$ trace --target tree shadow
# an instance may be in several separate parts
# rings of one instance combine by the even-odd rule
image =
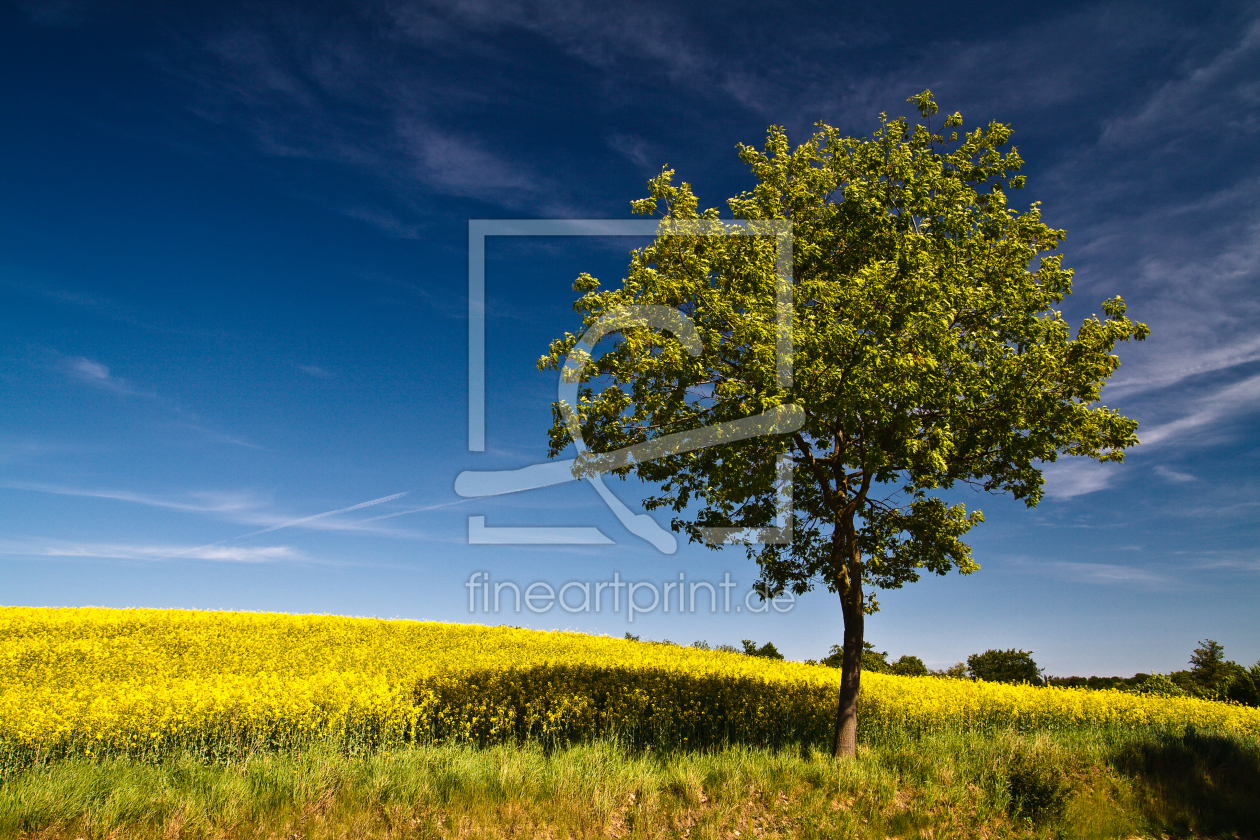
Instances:
[[[1144,816],[1152,827],[1175,835],[1260,836],[1260,744],[1255,739],[1226,734],[1201,733],[1190,729],[1183,735],[1158,735],[1139,741],[1128,741],[1119,746],[1112,758],[1113,767],[1133,779]]]

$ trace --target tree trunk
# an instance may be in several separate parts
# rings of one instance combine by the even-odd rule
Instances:
[[[864,618],[860,563],[860,559],[856,555],[856,541],[853,534],[843,547],[838,542],[832,550],[839,554],[849,555],[838,558],[846,570],[847,586],[842,589],[841,599],[844,624],[842,678],[833,748],[833,757],[854,757],[856,753],[857,718],[864,636]]]

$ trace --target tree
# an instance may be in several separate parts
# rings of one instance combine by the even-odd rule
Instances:
[[[895,674],[905,676],[927,676],[929,672],[923,660],[918,657],[910,655],[903,655],[889,666],[889,672]]]
[[[891,666],[886,662],[887,652],[875,651],[873,644],[863,641],[863,655],[860,667],[867,672],[878,673],[888,672]],[[843,669],[844,659],[844,651],[842,645],[832,645],[828,656],[822,660],[821,664],[831,667]]]
[[[1230,674],[1229,664],[1224,659],[1223,646],[1214,640],[1201,640],[1190,658],[1191,678],[1204,696],[1215,696]]]
[[[800,425],[790,434],[769,434],[642,460],[599,465],[597,456],[577,458],[573,470],[631,475],[659,488],[643,502],[647,509],[670,509],[673,529],[703,543],[709,528],[771,528],[781,504],[790,504],[794,517],[780,536],[746,548],[759,565],[764,594],[804,593],[819,584],[838,596],[843,620],[844,662],[833,751],[854,756],[865,615],[878,608],[872,590],[914,583],[922,573],[974,572],[978,567],[962,537],[984,517],[941,495],[960,485],[1014,496],[1034,507],[1042,496],[1042,465],[1066,454],[1116,462],[1136,442],[1136,422],[1098,404],[1100,389],[1118,365],[1115,342],[1147,336],[1146,326],[1128,321],[1120,297],[1102,303],[1103,318],[1086,318],[1075,335],[1054,306],[1070,293],[1072,274],[1053,252],[1066,234],[1043,224],[1036,203],[1021,213],[1008,207],[1007,194],[1025,185],[1008,126],[997,123],[958,136],[961,114],[944,119],[943,133],[931,129],[937,106],[927,91],[913,98],[926,125],[881,116],[873,137],[855,140],[824,124],[808,142],[792,149],[782,128],[769,128],[765,151],[739,146],[757,185],[727,202],[738,224],[787,219],[792,223],[791,324],[778,325],[777,238],[763,235],[692,235],[679,221],[717,233],[728,227],[667,169],[649,182],[649,197],[631,203],[636,214],[661,214],[661,232],[651,244],[634,252],[621,287],[601,289],[598,279],[583,273],[574,284],[584,332],[606,317],[619,323],[605,354],[578,359],[576,403],[554,405],[549,454],[558,455],[580,434],[590,452],[608,452],[780,409]],[[620,318],[644,305],[678,310],[695,326],[685,345],[667,331]],[[541,369],[561,369],[580,339],[567,333],[538,361]],[[794,493],[786,500],[780,464],[791,471]],[[791,361],[791,379],[780,375],[784,355]]]
[[[1193,694],[1210,699],[1227,700],[1250,706],[1260,705],[1260,661],[1248,669],[1231,660],[1225,660],[1223,646],[1214,640],[1200,640],[1190,659],[1191,670],[1185,673],[1185,683]]]
[[[784,659],[783,655],[779,652],[772,642],[767,642],[759,648],[754,641],[746,639],[741,641],[742,647],[742,652],[750,656],[780,660]]]
[[[967,662],[968,673],[971,678],[993,682],[1042,684],[1043,680],[1041,672],[1029,651],[1011,649],[1005,650],[991,649],[983,653],[969,656]]]
[[[860,666],[862,670],[874,673],[887,673],[890,667],[887,660],[888,653],[885,651],[875,651],[873,645],[864,641],[863,648],[862,662]],[[843,647],[840,652],[843,659]]]
[[[939,670],[929,670],[929,676],[941,677],[955,679],[969,679],[967,664],[963,662],[958,662],[945,669]]]
[[[1250,669],[1244,669],[1239,665],[1234,675],[1225,686],[1222,693],[1226,699],[1245,705],[1255,707],[1260,705],[1260,662],[1256,662]]]

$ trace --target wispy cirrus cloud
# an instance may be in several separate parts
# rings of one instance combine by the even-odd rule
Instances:
[[[640,136],[617,133],[612,133],[607,137],[606,142],[609,148],[628,159],[644,173],[655,174],[663,163],[659,155],[652,154],[652,147],[649,142]]]
[[[1177,565],[1170,566],[1162,559],[1151,558],[1148,562],[1104,562],[1077,560],[1047,560],[1024,556],[1013,556],[1005,560],[1013,570],[1023,573],[1050,577],[1063,581],[1086,584],[1128,586],[1137,585],[1155,588],[1162,587],[1175,581]],[[1127,553],[1130,558],[1143,549],[1137,546],[1123,546],[1119,550]]]
[[[1105,395],[1107,400],[1120,399],[1130,395],[1159,391],[1204,375],[1227,370],[1260,360],[1260,336],[1240,335],[1222,346],[1212,346],[1208,336],[1202,336],[1200,341],[1188,340],[1177,342],[1191,345],[1188,357],[1174,351],[1160,354],[1160,358],[1145,366],[1141,374],[1128,376],[1126,371],[1117,376],[1116,380],[1106,386]]]
[[[205,119],[246,132],[260,151],[270,156],[335,162],[367,174],[389,188],[404,213],[417,216],[431,194],[477,199],[512,208],[533,206],[553,193],[556,184],[517,154],[506,154],[489,143],[485,134],[466,130],[447,116],[462,104],[484,107],[502,95],[457,76],[445,78],[439,90],[432,82],[433,55],[417,57],[417,47],[467,54],[468,43],[458,36],[435,45],[424,35],[437,21],[408,18],[408,25],[392,14],[370,6],[349,26],[344,20],[332,21],[318,11],[289,9],[283,14],[259,14],[203,40],[201,54],[189,65],[187,56],[170,56],[166,68],[198,92],[194,110]],[[410,239],[418,234],[419,225],[393,209],[339,196],[325,202],[349,215]],[[460,29],[458,22],[443,25]]]
[[[1210,550],[1197,553],[1190,562],[1195,569],[1210,570],[1233,571],[1244,573],[1260,573],[1260,553],[1253,549],[1241,550]]]
[[[264,452],[267,448],[242,437],[221,432],[196,423],[180,423],[179,425],[215,442]]]
[[[255,530],[210,545],[220,545],[237,540],[250,538],[288,528],[359,533],[398,538],[424,538],[424,534],[378,525],[378,521],[438,509],[465,501],[421,506],[365,518],[343,516],[365,508],[393,502],[407,495],[408,491],[309,515],[290,515],[276,510],[275,502],[270,496],[248,491],[194,491],[170,495],[149,494],[117,489],[85,488],[26,482],[9,481],[0,483],[0,487],[15,490],[44,493],[54,495],[109,500],[186,513],[210,516],[219,520],[247,526],[263,526]]]
[[[312,523],[346,513],[392,501],[407,495],[409,491],[399,493],[359,503],[346,507],[323,512],[295,519],[287,520],[251,533],[242,535],[233,539],[241,539],[255,536],[286,528],[300,526],[308,526]]]
[[[1119,564],[1064,561],[1055,561],[1045,564],[1049,573],[1062,578],[1083,583],[1100,584],[1110,584],[1128,586],[1139,584],[1151,586],[1159,586],[1167,584],[1169,580],[1166,576],[1147,568]]]
[[[1177,419],[1154,426],[1144,431],[1139,430],[1139,437],[1145,447],[1156,447],[1171,443],[1183,446],[1214,442],[1219,437],[1209,432],[1228,420],[1237,419],[1250,412],[1260,411],[1260,373],[1222,387],[1194,401],[1190,412]]]
[[[35,25],[43,27],[73,27],[81,25],[89,19],[90,3],[85,0],[18,0],[17,6]]]
[[[1044,480],[1044,492],[1047,497],[1058,499],[1068,499],[1110,488],[1117,477],[1119,465],[1112,463],[1103,463],[1081,458],[1064,458],[1058,461],[1045,465],[1042,469]]]
[[[1176,470],[1164,464],[1160,464],[1155,467],[1155,472],[1162,477],[1171,482],[1180,484],[1194,482],[1200,480],[1195,476],[1188,473]]]
[[[157,334],[207,338],[228,338],[228,334],[221,329],[194,328],[180,322],[169,314],[157,315],[100,293],[51,282],[45,278],[37,280],[22,277],[24,272],[7,265],[0,267],[0,289],[21,295],[28,298],[73,308],[97,318],[116,322]]]
[[[1167,456],[1172,446],[1178,454],[1192,447],[1213,445],[1233,439],[1244,429],[1237,424],[1251,414],[1260,413],[1260,374],[1216,388],[1198,397],[1182,397],[1177,405],[1190,408],[1187,412],[1164,422],[1138,427],[1140,444],[1133,454],[1144,458],[1149,455],[1156,457]],[[1066,458],[1044,466],[1045,494],[1051,498],[1067,499],[1110,488],[1121,475],[1122,465],[1073,458]],[[1153,469],[1163,478],[1178,483],[1195,482],[1195,477],[1164,464],[1156,464]]]
[[[83,357],[78,357],[67,360],[67,371],[75,379],[95,387],[125,395],[151,397],[155,395],[137,389],[125,379],[112,375],[108,366],[97,361]]]
[[[1169,151],[1195,140],[1196,136],[1227,130],[1254,134],[1260,131],[1260,89],[1255,76],[1257,57],[1260,53],[1260,20],[1254,18],[1246,23],[1237,41],[1214,53],[1205,61],[1195,62],[1177,77],[1165,82],[1134,112],[1105,121],[1100,143],[1127,146],[1165,142]],[[1176,117],[1188,117],[1195,121],[1188,124]]]
[[[53,369],[77,382],[92,388],[111,392],[121,396],[141,398],[149,404],[163,410],[171,420],[173,426],[195,432],[200,436],[216,442],[257,450],[266,448],[239,435],[230,434],[210,427],[194,413],[153,391],[141,389],[129,380],[114,373],[110,367],[98,360],[83,356],[66,357],[54,351],[51,354]]]
[[[250,492],[198,491],[172,496],[138,493],[126,490],[70,487],[59,485],[25,482],[8,481],[0,484],[0,486],[10,489],[58,495],[112,500],[171,510],[196,513],[233,514],[256,510],[268,503],[267,499]]]
[[[95,542],[79,542],[60,540],[32,539],[23,541],[17,540],[0,540],[0,554],[11,556],[72,559],[73,558],[131,560],[149,562],[177,556],[181,559],[231,563],[265,563],[310,561],[310,557],[296,548],[285,545],[257,546],[215,546],[201,547],[163,543],[151,544]]]

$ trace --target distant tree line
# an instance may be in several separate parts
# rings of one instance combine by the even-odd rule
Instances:
[[[921,658],[906,654],[890,662],[888,652],[876,650],[870,642],[863,642],[862,671],[909,676],[930,676],[1006,683],[1121,690],[1139,694],[1166,696],[1188,696],[1260,707],[1260,661],[1248,668],[1224,657],[1224,647],[1212,639],[1200,641],[1189,661],[1190,669],[1164,674],[1138,673],[1131,677],[1074,676],[1068,677],[1047,677],[1034,661],[1032,652],[1019,649],[992,649],[969,656],[967,660],[941,670],[929,670]],[[740,648],[724,644],[712,646],[706,641],[696,641],[690,646],[695,649],[722,651],[775,660],[785,659],[771,641],[759,645],[753,640],[743,639]],[[828,655],[820,660],[806,659],[805,664],[837,668],[843,668],[843,648],[833,644]],[[639,637],[626,633],[627,640],[640,641]],[[674,644],[666,640],[657,644]]]
[[[1260,661],[1247,668],[1224,657],[1224,647],[1214,640],[1201,640],[1189,660],[1190,669],[1176,671],[1166,675],[1138,673],[1132,677],[1052,677],[1049,681],[1051,685],[1080,686],[1091,688],[1114,688],[1146,694],[1158,694],[1166,696],[1187,696],[1235,702],[1249,706],[1260,706]]]

